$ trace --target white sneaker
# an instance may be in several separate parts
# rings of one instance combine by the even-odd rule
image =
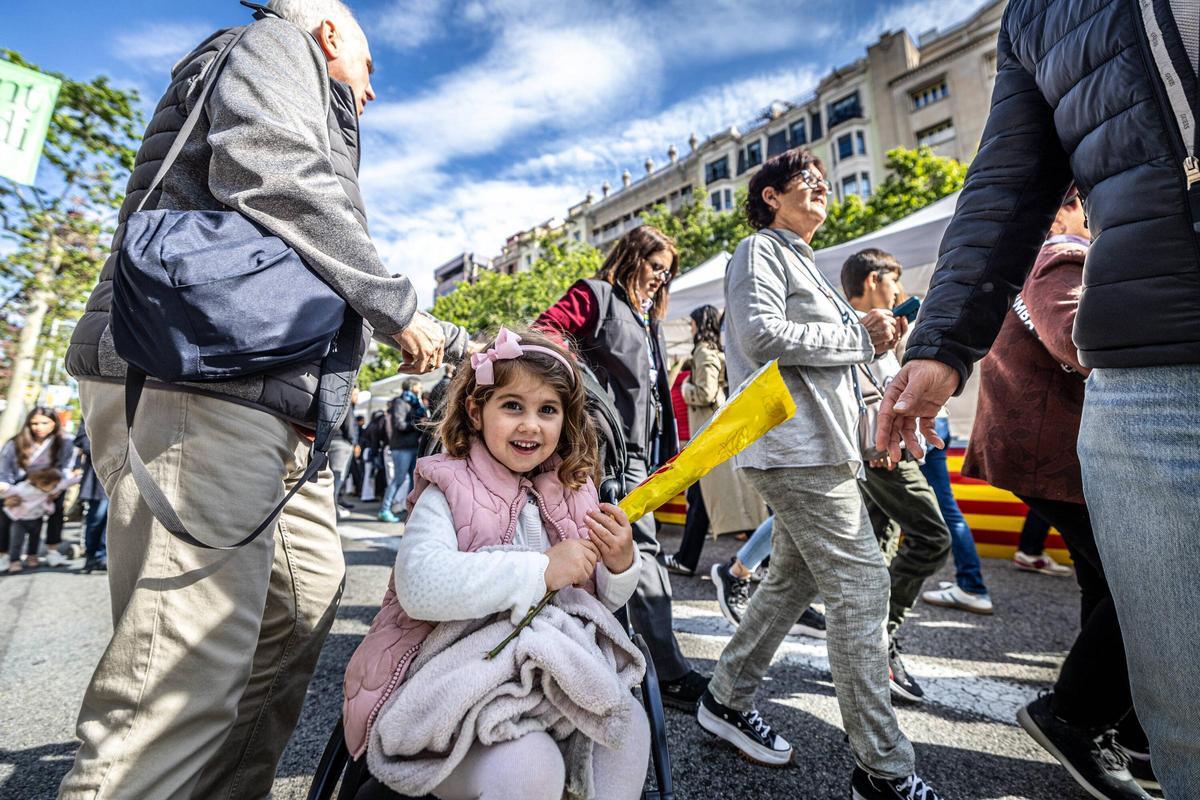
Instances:
[[[994,613],[993,604],[988,596],[970,593],[963,590],[953,583],[943,582],[940,589],[927,591],[922,594],[922,601],[935,606],[958,609],[978,614],[989,615]]]
[[[349,519],[352,515],[351,511],[339,505],[336,508],[336,513],[338,521]]]
[[[5,554],[0,554],[0,573],[7,572],[10,565],[10,559],[9,555]]]
[[[48,550],[45,562],[49,567],[59,567],[67,564],[68,560],[63,554],[56,550]]]
[[[1013,557],[1013,564],[1017,569],[1058,577],[1064,577],[1073,575],[1072,568],[1058,563],[1046,553],[1036,556],[1029,555],[1017,550]]]

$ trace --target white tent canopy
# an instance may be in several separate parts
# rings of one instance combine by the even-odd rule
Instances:
[[[843,264],[850,255],[867,248],[877,248],[893,254],[904,267],[902,282],[909,293],[924,296],[928,289],[942,237],[954,213],[958,196],[957,192],[929,205],[890,225],[851,241],[816,251],[816,266],[836,287],[840,287],[840,273]],[[724,274],[731,254],[719,253],[673,282],[671,287],[670,310],[665,328],[669,351],[675,356],[685,356],[690,353],[691,343],[688,314],[697,307],[706,303],[724,309]],[[973,377],[961,396],[951,401],[950,408],[956,435],[967,435],[973,420],[977,387]]]

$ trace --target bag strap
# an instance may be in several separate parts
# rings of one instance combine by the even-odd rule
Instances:
[[[1184,145],[1185,157],[1183,164],[1189,191],[1200,179],[1200,131],[1197,127],[1193,107],[1188,98],[1188,94],[1164,37],[1163,27],[1156,14],[1154,0],[1137,0],[1152,55],[1161,78]],[[1199,80],[1190,64],[1186,71],[1192,86]],[[1187,60],[1186,52],[1181,56]]]
[[[817,285],[819,289],[838,310],[847,325],[856,320],[857,312],[847,301],[841,300],[828,278],[818,269],[809,268],[803,255],[794,244],[777,232],[769,228],[764,231],[788,247],[800,260],[802,265],[809,276]],[[878,393],[880,400],[884,394],[884,389],[866,365],[861,363],[857,365]],[[865,411],[865,402],[858,376],[858,370],[852,370],[857,398],[860,406],[860,411]]]
[[[136,412],[147,378],[146,373],[130,365],[127,371],[125,386],[125,417],[127,429],[128,459],[135,484],[153,515],[172,535],[189,544],[199,548],[213,550],[234,550],[250,543],[271,527],[277,517],[288,503],[307,482],[315,482],[328,460],[327,454],[314,448],[311,453],[308,466],[303,475],[261,523],[249,534],[235,544],[227,546],[213,545],[196,538],[182,521],[173,506],[149,472],[136,446],[133,435],[133,425]]]
[[[197,124],[219,75],[233,49],[243,37],[249,26],[245,26],[240,29],[229,42],[217,54],[207,71],[201,93],[160,165],[152,181],[135,209],[134,213],[142,211],[150,197],[159,186],[169,170],[174,164]]]

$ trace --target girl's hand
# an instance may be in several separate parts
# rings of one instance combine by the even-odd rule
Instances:
[[[19,497],[14,496],[4,499],[4,507],[15,507],[20,505],[21,501]]]
[[[544,574],[547,591],[556,591],[571,586],[584,584],[593,574],[600,554],[595,544],[586,540],[569,540],[558,543],[545,552],[550,562]]]
[[[598,510],[590,512],[586,521],[593,541],[598,549],[603,562],[611,573],[618,574],[625,572],[633,565],[636,554],[632,533],[632,527],[625,512],[615,505],[602,503]]]

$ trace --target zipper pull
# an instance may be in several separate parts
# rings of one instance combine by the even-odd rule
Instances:
[[[1193,185],[1200,182],[1200,159],[1195,156],[1190,156],[1184,159],[1183,165],[1187,180],[1187,188],[1189,192],[1192,189]]]

